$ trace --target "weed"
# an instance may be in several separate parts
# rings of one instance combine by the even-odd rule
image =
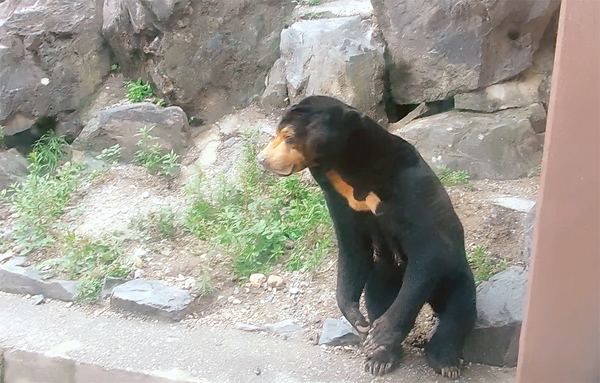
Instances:
[[[30,249],[45,246],[53,242],[50,232],[56,220],[62,213],[64,208],[70,200],[72,193],[79,184],[82,165],[66,163],[55,174],[49,173],[41,175],[33,171],[22,184],[12,184],[8,190],[1,191],[0,197],[10,205],[13,211],[17,212],[18,218],[14,233],[15,240]]]
[[[540,176],[541,174],[542,168],[541,164],[536,166],[531,170],[530,175],[531,176]]]
[[[441,165],[438,169],[437,174],[439,178],[443,185],[447,186],[451,186],[467,184],[469,183],[469,179],[470,177],[467,171],[461,170],[463,171],[453,171]]]
[[[135,103],[142,102],[147,99],[150,99],[156,97],[153,89],[151,83],[145,83],[141,78],[136,81],[129,81],[125,83],[126,89],[126,95],[130,102]]]
[[[167,105],[165,101],[155,95],[154,89],[150,83],[145,83],[141,78],[136,81],[129,81],[125,83],[126,89],[126,94],[129,101],[133,103],[137,103],[145,101],[150,101],[155,104],[159,106],[165,106]]]
[[[287,257],[288,268],[315,270],[323,257],[331,251],[333,234],[329,214],[320,190],[315,187],[308,187],[300,183],[298,176],[278,178],[264,171],[257,166],[255,159],[258,147],[250,141],[245,147],[239,182],[235,184],[230,183],[221,178],[215,191],[210,195],[203,194],[202,190],[210,189],[201,176],[186,187],[186,194],[191,205],[184,222],[186,230],[225,248],[232,257],[234,273],[240,278],[244,278],[254,272],[267,272],[271,265]]]
[[[176,226],[177,218],[173,209],[168,207],[164,207],[162,208],[147,214],[133,219],[132,224],[133,228],[148,235],[151,238],[169,239],[173,238],[176,232]]]
[[[118,63],[113,63],[111,66],[110,70],[111,72],[115,72],[119,71],[120,67]]]
[[[96,159],[105,161],[109,163],[114,165],[118,163],[121,157],[121,148],[119,144],[115,144],[109,148],[104,148],[100,154],[96,156]]]
[[[77,289],[77,299],[86,302],[93,302],[97,300],[100,294],[103,282],[106,277],[115,277],[124,278],[129,275],[132,269],[124,256],[119,243],[113,239],[97,240],[91,240],[87,238],[80,238],[71,233],[60,237],[63,257],[42,263],[39,267],[50,267],[66,274],[69,279],[78,280]]]
[[[30,167],[31,172],[39,175],[40,174],[54,171],[60,162],[64,157],[66,153],[63,148],[67,145],[67,143],[64,136],[59,136],[54,133],[47,133],[34,143],[33,150],[29,155]]]
[[[298,5],[304,5],[315,6],[320,4],[321,2],[321,0],[292,0],[292,2]]]
[[[164,175],[174,175],[180,166],[179,162],[180,156],[172,151],[162,156],[162,146],[157,142],[157,138],[151,135],[151,131],[154,127],[148,128],[143,126],[135,136],[141,137],[137,144],[139,149],[134,154],[134,162],[144,167],[151,172],[157,172]]]
[[[490,255],[482,246],[477,247],[466,256],[474,273],[477,286],[483,281],[487,281],[494,275],[504,270],[508,267],[508,261],[504,260],[494,260]]]
[[[202,271],[199,276],[197,282],[197,287],[200,294],[202,296],[208,295],[212,293],[216,290],[208,273],[206,270],[202,270]]]
[[[4,143],[5,137],[4,126],[0,125],[0,148],[4,147],[5,141]]]

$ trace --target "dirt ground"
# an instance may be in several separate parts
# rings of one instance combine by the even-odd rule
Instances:
[[[228,256],[186,233],[177,224],[172,237],[166,239],[139,232],[132,228],[133,223],[144,214],[167,207],[181,214],[186,207],[181,185],[150,174],[142,167],[131,165],[119,165],[109,170],[89,184],[79,190],[71,206],[60,222],[63,227],[70,227],[79,235],[93,238],[108,233],[129,233],[124,245],[126,253],[135,258],[138,269],[136,276],[151,280],[161,280],[168,284],[188,289],[197,298],[194,313],[182,322],[184,326],[207,326],[230,329],[238,322],[257,324],[271,323],[290,318],[305,325],[302,330],[303,338],[310,343],[316,343],[325,318],[341,318],[335,299],[336,256],[332,255],[326,259],[316,272],[289,272],[281,265],[276,265],[271,272],[282,277],[285,284],[281,289],[252,288],[244,281],[236,281],[230,270]],[[535,200],[538,189],[538,178],[506,181],[472,181],[469,185],[446,187],[465,229],[467,251],[481,245],[488,251],[490,257],[507,260],[509,264],[522,264],[521,244],[523,232],[522,222],[526,214],[493,205],[493,198],[511,196]],[[432,312],[426,307],[422,312],[413,331],[407,340],[408,345],[422,345],[433,324]],[[206,296],[199,296],[195,281],[201,273],[209,274],[216,292]],[[33,265],[59,255],[53,248],[28,254],[28,260]],[[0,211],[1,230],[8,230],[16,218],[4,206]],[[85,310],[96,310],[98,306],[108,306],[106,300],[93,307],[81,307]]]

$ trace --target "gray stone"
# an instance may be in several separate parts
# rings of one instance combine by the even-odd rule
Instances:
[[[324,344],[332,346],[336,346],[348,344],[355,344],[360,343],[360,339],[356,330],[346,321],[331,318],[327,318],[324,323],[322,332],[318,342],[320,344]]]
[[[518,345],[523,315],[528,273],[524,268],[514,266],[494,276],[488,281],[481,283],[477,289],[477,319],[475,327],[468,336],[464,350],[464,357],[466,362],[480,363],[498,366],[515,366],[518,352]]]
[[[340,18],[300,21],[281,32],[281,56],[285,63],[285,74],[287,82],[287,91],[290,102],[295,103],[309,95],[325,95],[338,98],[379,121],[384,113],[379,109],[384,89],[384,46],[376,37],[375,28],[371,21],[362,19],[358,16]]]
[[[114,288],[110,301],[111,307],[143,315],[148,315],[170,320],[178,321],[184,318],[191,309],[192,298],[188,292],[184,290],[169,286],[157,281],[149,281],[137,279],[127,282]]]
[[[511,210],[528,213],[532,209],[536,202],[531,200],[521,198],[513,197],[499,197],[494,199],[494,204]]]
[[[267,111],[272,111],[284,108],[288,105],[287,90],[287,84],[285,76],[285,60],[279,58],[274,64],[266,78],[265,83],[265,90],[261,97],[261,106]]]
[[[44,296],[40,294],[41,295],[34,296],[34,301],[31,303],[34,305],[39,305],[45,303]]]
[[[12,183],[19,183],[23,181],[29,173],[28,167],[29,163],[15,148],[4,151],[5,150],[0,149],[0,190],[7,189]]]
[[[329,1],[324,1],[316,5],[312,5],[300,2],[298,4],[294,9],[293,13],[293,17],[302,19],[306,18],[311,19],[348,17],[351,16],[359,16],[364,19],[371,17],[373,14],[373,8],[371,2],[367,0],[331,0]]]
[[[283,0],[236,1],[220,0],[211,3],[186,0],[155,1],[137,0],[105,0],[103,32],[124,72],[131,77],[143,77],[152,80],[161,96],[172,103],[180,106],[198,120],[210,123],[238,108],[245,107],[258,98],[264,89],[264,78],[279,56],[278,48],[281,30],[291,12],[293,3]]]
[[[535,1],[516,1],[490,0],[486,1],[406,0],[399,2],[395,0],[372,0],[374,12],[387,44],[390,56],[389,65],[392,95],[397,103],[408,104],[444,99],[458,92],[463,92],[487,86],[518,75],[532,65],[534,54],[538,48],[547,26],[559,5],[559,0]]]
[[[266,324],[262,327],[266,330],[272,332],[276,334],[287,334],[298,330],[302,328],[302,325],[296,323],[291,319],[287,319],[273,324]]]
[[[188,142],[189,127],[186,114],[178,107],[164,108],[147,102],[143,103],[123,105],[101,111],[97,120],[91,120],[72,145],[75,150],[88,151],[94,154],[98,154],[104,149],[119,143],[121,150],[122,160],[131,161],[137,148],[136,144],[141,139],[137,134],[141,128],[152,128],[150,134],[159,140],[152,141],[152,145],[156,142],[160,144],[164,152],[168,152],[172,150],[176,153],[182,153]]]
[[[256,325],[239,322],[237,322],[234,326],[235,329],[245,331],[252,332],[259,331],[263,331],[265,327]]]
[[[109,277],[105,277],[101,293],[101,300],[105,299],[111,295],[113,290],[115,287],[127,282],[127,280],[121,278]]]
[[[527,108],[517,108],[489,114],[455,111],[456,110],[418,119],[393,132],[406,139],[417,147],[425,160],[434,168],[444,166],[454,170],[467,170],[472,179],[513,179],[527,176],[531,170],[541,163],[544,136],[535,132],[533,127],[538,121],[537,109],[538,105]]]
[[[82,126],[76,112],[95,91],[110,70],[109,52],[105,47],[101,32],[102,20],[100,2],[81,0],[66,1],[62,0],[23,0],[3,2],[0,6],[0,97],[0,124],[4,125],[6,134],[11,135],[30,128],[34,122],[43,117],[54,117],[58,123],[57,130],[60,134],[68,134],[74,138]]]
[[[59,281],[45,282],[39,272],[15,265],[16,257],[0,267],[0,290],[6,292],[19,294],[42,295],[47,298],[64,301],[75,301],[76,292],[76,282],[70,281]]]
[[[535,228],[535,224],[537,209],[537,204],[535,204],[528,213],[523,223],[524,230],[523,239],[523,260],[528,267],[530,262],[532,248],[533,236]]]

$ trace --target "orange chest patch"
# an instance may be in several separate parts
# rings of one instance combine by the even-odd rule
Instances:
[[[335,171],[332,170],[325,173],[337,192],[343,196],[348,202],[349,206],[356,211],[370,211],[375,215],[377,208],[381,201],[375,193],[371,192],[367,195],[366,199],[361,201],[355,199],[354,194],[354,188],[343,180],[339,174]]]

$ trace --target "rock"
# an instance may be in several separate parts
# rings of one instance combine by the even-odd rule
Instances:
[[[468,170],[471,179],[480,179],[485,178],[505,180],[527,176],[531,169],[541,163],[543,140],[543,134],[537,134],[532,127],[538,122],[537,105],[527,108],[519,108],[488,114],[452,111],[418,119],[408,124],[403,128],[393,131],[415,145],[423,157],[434,169],[440,166],[445,166],[452,170]]]
[[[310,18],[308,19],[334,18],[354,16],[359,16],[364,19],[371,17],[373,13],[373,8],[370,1],[360,0],[334,0],[330,1],[325,1],[316,5],[312,5],[300,2],[298,4],[294,9],[293,14],[293,18]]]
[[[249,280],[252,287],[259,288],[266,280],[267,282],[267,278],[264,274],[260,274],[257,273],[250,275]]]
[[[524,228],[523,241],[523,259],[526,265],[529,266],[530,262],[531,253],[532,247],[533,236],[535,228],[535,224],[537,207],[535,203],[528,213],[523,223]]]
[[[475,327],[467,338],[464,351],[464,358],[466,362],[480,363],[498,366],[515,366],[517,361],[518,345],[523,314],[528,272],[520,267],[514,266],[492,277],[489,281],[481,283],[477,289],[477,309],[478,313]]]
[[[290,287],[289,290],[288,290],[291,295],[296,295],[301,293],[301,290],[299,288],[295,287]]]
[[[0,290],[11,293],[19,294],[42,295],[47,298],[64,301],[75,301],[76,292],[76,282],[72,281],[61,281],[45,282],[40,273],[34,270],[29,270],[23,267],[15,265],[20,263],[18,258],[14,258],[0,267]]]
[[[323,344],[331,346],[336,346],[360,343],[360,339],[356,330],[346,321],[336,319],[328,318],[324,321],[323,330],[319,339],[318,344]]]
[[[256,325],[237,322],[234,326],[235,329],[245,331],[252,332],[265,330],[262,326],[258,326]]]
[[[152,128],[150,134],[158,139],[150,144],[157,142],[162,146],[163,152],[168,152],[172,150],[176,153],[181,154],[186,146],[189,126],[186,114],[178,107],[172,107],[164,108],[151,103],[139,103],[115,107],[101,111],[97,120],[92,119],[72,145],[74,149],[98,154],[104,149],[119,143],[121,150],[121,155],[124,160],[131,161],[138,149],[136,145],[140,139],[137,135],[141,128]]]
[[[274,288],[280,288],[282,285],[283,287],[284,282],[283,278],[277,275],[270,275],[267,280],[267,286]]]
[[[261,94],[264,86],[264,78],[278,57],[279,34],[291,10],[291,3],[283,0],[262,0],[251,2],[235,2],[220,0],[210,3],[185,1],[105,0],[103,32],[124,72],[133,78],[141,76],[152,80],[158,92],[170,102],[181,106],[200,122],[211,123],[238,108],[245,107],[257,96]]]
[[[384,45],[376,39],[375,26],[368,20],[363,20],[358,16],[301,21],[282,31],[281,36],[281,57],[285,62],[285,73],[288,97],[293,104],[310,95],[325,95],[338,98],[378,121],[383,116],[383,112],[379,107],[383,96],[385,63],[383,55]]]
[[[0,149],[0,190],[7,189],[12,183],[22,183],[29,173],[28,167],[29,163],[15,148],[4,151],[5,150]]]
[[[105,46],[101,31],[102,21],[101,2],[81,0],[66,1],[58,0],[24,0],[4,2],[0,4],[0,94],[0,125],[5,125],[5,135],[10,136],[28,129],[37,122],[55,125],[58,132],[75,138],[82,126],[79,120],[77,111],[96,90],[110,70],[109,50]]]
[[[34,299],[32,303],[34,305],[39,305],[45,303],[45,301],[44,296],[40,294],[33,297]]]
[[[7,251],[1,255],[0,256],[0,262],[3,262],[12,258],[15,254],[12,250],[9,250]]]
[[[458,92],[463,92],[487,86],[515,76],[530,67],[546,28],[560,4],[559,0],[525,2],[521,1],[488,0],[484,3],[477,1],[454,1],[436,0],[424,2],[420,0],[372,0],[374,12],[388,47],[391,88],[393,98],[399,104],[411,104],[444,99]]]
[[[103,285],[101,295],[101,300],[105,299],[111,295],[113,290],[115,287],[124,283],[128,281],[124,279],[112,277],[105,277]]]
[[[498,206],[501,206],[508,209],[520,212],[524,212],[526,213],[530,211],[533,207],[535,205],[535,201],[530,200],[521,198],[513,197],[500,197],[494,199],[493,203]]]
[[[293,332],[298,330],[302,328],[302,325],[295,323],[292,319],[288,319],[272,324],[266,324],[262,327],[266,330],[272,332],[276,334],[285,334]]]
[[[287,84],[285,76],[285,66],[286,62],[281,57],[274,63],[265,80],[265,89],[261,97],[261,106],[267,111],[272,111],[284,108],[288,105],[287,88]]]
[[[143,270],[139,269],[136,269],[134,272],[134,279],[138,279],[143,278],[144,274]]]
[[[148,281],[139,279],[130,281],[115,287],[110,300],[111,307],[143,315],[153,316],[174,321],[178,321],[184,318],[191,309],[192,298],[187,291],[168,286],[158,281]]]

